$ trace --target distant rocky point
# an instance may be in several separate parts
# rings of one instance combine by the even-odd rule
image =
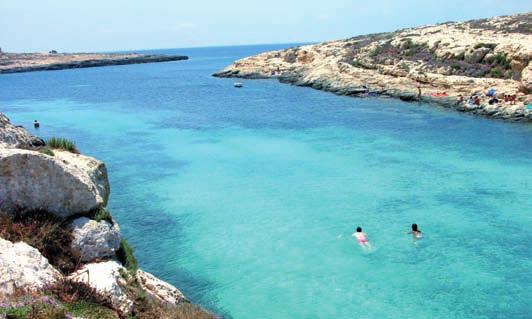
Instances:
[[[394,32],[357,36],[349,39],[302,46],[278,51],[268,52],[240,60],[214,75],[220,77],[234,77],[254,79],[275,78],[282,82],[328,91],[341,95],[361,97],[375,95],[397,97],[404,100],[432,102],[461,111],[490,117],[523,122],[532,122],[532,13],[463,22],[452,22],[400,30]],[[479,100],[469,97],[478,94]]]
[[[61,53],[53,50],[48,53],[0,53],[0,73],[9,73],[39,71],[68,69],[81,68],[104,66],[162,62],[188,60],[188,56],[174,55],[162,55],[140,54],[135,53],[121,54],[80,53]]]

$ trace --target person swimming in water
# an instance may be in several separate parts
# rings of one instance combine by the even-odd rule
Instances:
[[[363,232],[361,227],[358,226],[356,229],[356,232],[351,235],[357,239],[360,246],[365,247],[370,247],[370,243],[369,243],[367,234]]]
[[[36,127],[36,129],[40,127],[40,123],[36,120],[34,120],[34,124],[33,122],[34,126],[35,129]]]
[[[418,225],[415,223],[411,225],[412,230],[409,232],[408,233],[413,235],[414,242],[415,241],[419,239],[423,238],[423,236],[422,232],[418,229]]]

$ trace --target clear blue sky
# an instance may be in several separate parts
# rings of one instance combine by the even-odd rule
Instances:
[[[368,1],[348,0],[202,0],[147,0],[143,1],[131,0],[0,0],[0,47],[9,52],[55,50],[68,52],[124,50],[269,43],[311,42],[344,38],[360,34],[394,30],[399,28],[455,20],[461,20],[532,11],[532,0],[372,0]]]

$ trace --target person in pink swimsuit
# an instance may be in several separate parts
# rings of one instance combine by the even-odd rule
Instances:
[[[356,230],[356,232],[351,235],[354,237],[355,237],[360,245],[361,246],[365,247],[369,247],[370,244],[369,243],[367,234],[363,232],[361,227],[357,227]]]

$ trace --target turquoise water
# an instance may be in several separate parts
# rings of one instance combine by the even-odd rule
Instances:
[[[244,89],[232,88],[233,80],[212,78],[210,74],[238,58],[283,46],[256,46],[159,51],[191,55],[190,61],[7,75],[0,76],[0,111],[8,114],[14,123],[28,125],[36,118],[43,124],[37,134],[46,137],[58,135],[74,139],[83,152],[106,161],[110,173],[112,193],[109,206],[135,250],[143,268],[177,285],[194,301],[228,318],[531,318],[532,307],[532,127],[475,118],[422,104],[410,104],[388,99],[353,99],[265,80],[244,82]],[[363,226],[375,249],[364,252],[350,236],[357,224]],[[426,237],[416,245],[406,233],[413,222],[418,222]]]

